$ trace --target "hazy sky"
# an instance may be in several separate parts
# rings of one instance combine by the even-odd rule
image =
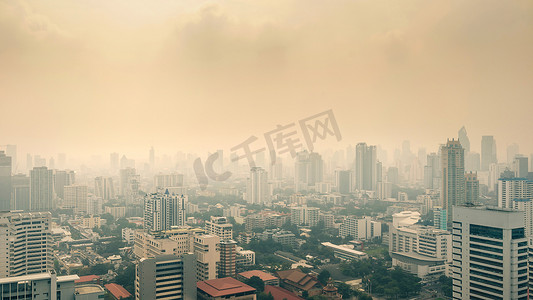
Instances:
[[[481,135],[495,135],[502,158],[509,143],[518,142],[523,153],[533,152],[533,2],[528,0],[414,1],[233,0],[222,1],[174,0],[115,0],[111,1],[73,0],[30,1],[0,0],[0,144],[18,144],[21,152],[46,153],[62,152],[83,154],[112,152],[146,154],[151,144],[162,152],[227,150],[252,135],[260,136],[280,124],[287,124],[327,109],[333,109],[343,136],[342,146],[363,141],[388,148],[399,147],[402,140],[409,139],[414,149],[422,144],[433,151],[449,137],[456,137],[460,126],[466,125],[474,151],[479,151]]]

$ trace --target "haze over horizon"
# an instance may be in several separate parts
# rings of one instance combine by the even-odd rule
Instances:
[[[161,153],[173,154],[177,151],[204,153],[218,149],[228,150],[252,135],[260,137],[278,124],[285,125],[331,108],[335,114],[343,139],[326,147],[341,148],[361,142],[383,146],[390,154],[405,140],[410,140],[412,151],[424,146],[430,153],[449,138],[457,138],[457,131],[465,125],[474,151],[480,152],[481,135],[495,135],[500,159],[504,157],[507,145],[518,142],[521,154],[533,153],[533,84],[533,3],[529,1],[401,1],[256,1],[252,4],[245,1],[130,1],[98,2],[57,0],[53,2],[0,0],[0,105],[4,113],[0,121],[0,144],[17,144],[20,154],[27,152],[49,156],[61,153],[78,156],[116,152],[145,157],[151,144]]]

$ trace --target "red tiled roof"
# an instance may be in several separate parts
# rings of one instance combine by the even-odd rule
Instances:
[[[315,278],[309,275],[304,273],[297,269],[292,269],[290,270],[285,270],[276,272],[279,278],[284,282],[300,289],[308,291],[312,289],[319,282]]]
[[[235,279],[230,277],[225,277],[227,278],[213,279],[214,280],[201,281],[197,283],[197,288],[208,294],[213,297],[227,296],[239,293],[250,292],[254,292],[255,288],[247,285]]]
[[[275,280],[278,278],[274,276],[265,272],[258,270],[250,270],[252,271],[247,271],[239,273],[238,275],[240,275],[244,277],[249,279],[254,276],[256,276],[260,278],[261,280],[266,281],[271,280]]]
[[[75,280],[75,283],[84,283],[88,282],[97,281],[101,279],[101,277],[97,275],[87,275],[85,276],[80,276],[78,280]]]
[[[297,296],[293,293],[283,288],[275,286],[266,285],[264,291],[268,296],[269,293],[273,296],[274,300],[284,300],[282,299],[291,300],[302,300],[304,299]]]
[[[131,297],[131,294],[120,285],[113,283],[109,283],[111,284],[106,284],[105,287],[116,299],[121,299]]]

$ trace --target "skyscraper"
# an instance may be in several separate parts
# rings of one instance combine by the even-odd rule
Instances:
[[[233,226],[226,217],[211,216],[209,221],[205,221],[205,227],[206,233],[211,235],[215,235],[219,237],[223,240],[232,239],[233,237]]]
[[[53,171],[48,169],[47,167],[35,167],[30,172],[30,193],[31,197],[30,206],[30,210],[35,211],[46,211],[51,210],[54,206],[54,200],[53,196],[54,192],[53,181]]]
[[[74,213],[78,214],[87,213],[88,189],[87,185],[79,185],[78,184],[74,185],[64,186],[64,193],[63,208],[73,208]]]
[[[453,275],[453,299],[528,299],[528,242],[524,233],[524,220],[521,212],[512,210],[478,207],[468,207],[456,206],[453,212],[453,226],[452,245],[453,265],[452,269]]]
[[[64,187],[66,186],[73,185],[75,182],[75,173],[74,171],[64,170],[56,170],[54,174],[54,189],[55,193],[58,198],[64,199]]]
[[[135,201],[138,196],[139,187],[140,183],[140,176],[136,174],[136,169],[132,168],[126,168],[120,170],[120,192],[124,197],[127,203],[129,204]]]
[[[236,261],[237,243],[233,240],[222,240],[219,245],[220,259],[217,269],[218,273],[218,278],[231,277],[235,277],[236,273]]]
[[[461,145],[465,151],[465,153],[469,153],[470,151],[470,143],[465,126],[463,126],[458,132],[458,138]]]
[[[246,195],[246,199],[248,203],[253,204],[257,204],[262,205],[270,203],[270,191],[269,186],[267,181],[268,175],[263,168],[259,167],[252,167],[250,171],[250,178],[248,178]]]
[[[371,191],[377,189],[377,159],[376,146],[369,146],[365,143],[359,143],[356,147],[355,175],[355,188],[359,190],[364,190]]]
[[[95,196],[102,198],[104,200],[110,200],[115,198],[115,190],[112,177],[96,177],[95,180]]]
[[[26,211],[30,210],[30,178],[24,174],[15,174],[12,178],[12,203],[15,206],[11,209],[22,210]]]
[[[170,230],[174,226],[184,226],[186,217],[185,211],[185,207],[187,200],[187,196],[171,194],[167,191],[164,193],[160,192],[151,194],[145,196],[144,211],[144,222],[145,228],[154,231]]]
[[[158,174],[154,176],[154,186],[156,191],[160,189],[164,189],[172,187],[183,187],[184,181],[184,175],[182,174],[176,173],[172,173],[170,174]]]
[[[163,255],[152,258],[142,258],[136,266],[135,291],[135,300],[149,300],[156,299],[169,300],[173,299],[196,300],[196,260],[194,254],[188,253],[180,256],[172,255]]]
[[[507,147],[507,164],[512,165],[514,161],[515,157],[515,156],[519,154],[519,145],[515,143],[511,144]]]
[[[11,157],[12,163],[12,173],[19,172],[21,171],[18,169],[19,166],[17,158],[17,146],[15,145],[6,145],[5,148],[5,155]]]
[[[523,178],[527,178],[528,176],[528,157],[521,155],[515,155],[512,165],[513,170],[515,174],[515,177]]]
[[[194,237],[194,253],[197,260],[196,277],[198,281],[208,280],[217,278],[217,265],[220,260],[220,252],[216,250],[220,241],[220,237],[213,235],[198,235]]]
[[[119,168],[119,154],[117,153],[111,153],[110,156],[110,168],[112,172],[117,172]]]
[[[335,184],[337,188],[337,192],[341,193],[342,194],[348,194],[352,192],[352,172],[349,170],[336,170],[335,173]]]
[[[441,206],[447,210],[447,216],[448,223],[451,223],[453,206],[457,205],[464,204],[465,200],[465,181],[464,158],[464,150],[458,140],[447,140],[447,144],[441,147],[441,174],[442,178],[441,191]]]
[[[493,163],[497,163],[496,144],[496,143],[493,136],[482,136],[481,147],[481,170],[484,171],[488,171],[489,169],[489,165]]]
[[[307,190],[308,185],[309,171],[309,154],[305,149],[304,151],[298,152],[296,157],[295,164],[295,173],[294,177],[295,183],[295,193],[303,190]]]
[[[465,174],[466,185],[465,188],[466,194],[465,199],[465,203],[474,204],[478,202],[479,198],[479,180],[477,176],[477,173],[470,172]]]
[[[48,212],[33,212],[29,213],[13,212],[0,212],[0,244],[0,253],[2,253],[2,258],[0,261],[0,278],[48,272],[53,270],[53,259],[51,225],[51,214]]]
[[[427,155],[427,164],[424,168],[424,187],[427,189],[438,189],[440,186],[440,156],[436,153],[431,153]]]
[[[501,177],[498,182],[498,207],[505,208],[515,208],[513,200],[518,199],[533,199],[532,191],[533,193],[533,183],[525,178],[507,177]]]
[[[6,155],[4,151],[0,151],[0,211],[7,211],[12,209],[11,199],[12,185],[12,158]]]
[[[308,182],[308,186],[315,186],[316,183],[324,181],[323,180],[323,163],[322,156],[319,154],[315,152],[311,152],[309,155],[309,161]]]

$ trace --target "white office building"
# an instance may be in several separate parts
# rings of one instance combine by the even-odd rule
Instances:
[[[319,208],[313,207],[308,207],[305,205],[301,207],[291,207],[291,224],[298,225],[316,226],[319,221]]]
[[[524,233],[524,220],[521,212],[509,209],[481,207],[471,207],[455,206],[453,213],[452,249],[453,253],[453,299],[528,299],[528,242]]]
[[[381,237],[381,223],[373,220],[369,216],[360,218],[350,217],[346,218],[339,228],[339,236],[345,238],[349,236],[357,240],[367,240],[379,237]]]
[[[233,237],[233,224],[229,223],[226,217],[219,217],[211,216],[209,221],[205,221],[205,229],[207,234],[214,235],[218,236],[221,240],[232,239]]]
[[[11,212],[0,212],[0,257],[0,278],[25,275],[39,273],[44,273],[53,270],[52,234],[51,231],[51,214],[48,212],[37,212],[27,213],[15,211]]]

